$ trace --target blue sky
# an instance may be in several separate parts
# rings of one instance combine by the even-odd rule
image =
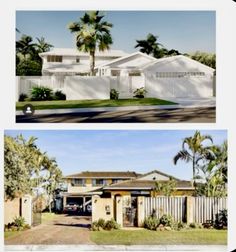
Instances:
[[[114,42],[112,46],[113,49],[120,49],[130,53],[136,51],[134,47],[136,43],[136,39],[144,39],[149,32],[159,36],[159,42],[164,45],[167,49],[176,49],[183,53],[187,53],[196,51],[215,52],[215,11],[104,11],[105,19],[113,24],[112,35]],[[18,40],[22,34],[30,35],[35,38],[43,36],[49,42],[56,47],[75,47],[74,35],[70,33],[67,27],[70,22],[77,21],[84,13],[84,11],[16,11],[16,27],[20,30],[21,34],[15,33]]]
[[[184,162],[180,161],[175,166],[173,163],[173,158],[181,148],[183,138],[194,135],[194,130],[102,130],[27,130],[6,130],[5,135],[15,136],[21,133],[27,139],[31,136],[38,137],[37,144],[41,151],[46,151],[50,157],[55,157],[64,175],[67,175],[84,171],[134,171],[144,173],[156,169],[182,179],[190,179],[192,175],[191,165]],[[213,138],[215,144],[222,144],[227,138],[227,131],[223,130],[202,130],[201,134],[210,134]]]

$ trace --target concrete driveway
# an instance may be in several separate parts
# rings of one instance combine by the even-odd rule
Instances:
[[[20,234],[16,236],[5,239],[5,245],[64,245],[94,244],[89,240],[90,232],[89,228],[91,223],[91,217],[80,216],[57,215],[54,220],[48,222],[32,228],[30,230],[24,231]]]

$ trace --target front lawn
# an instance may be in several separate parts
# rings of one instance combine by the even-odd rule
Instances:
[[[5,239],[9,238],[14,237],[21,234],[21,233],[25,231],[4,231],[4,239]]]
[[[194,229],[187,229],[189,230],[173,231],[161,231],[139,230],[124,230],[102,231],[92,231],[90,237],[93,242],[99,245],[188,245],[227,245],[227,230]]]
[[[176,103],[169,101],[153,98],[146,98],[138,99],[134,98],[136,99],[130,99],[108,100],[77,100],[55,101],[37,101],[21,102],[17,102],[16,105],[16,110],[22,110],[25,104],[32,104],[36,110],[49,109],[54,109],[75,108],[86,108],[103,107],[107,107],[128,106],[134,106],[163,105],[172,105],[176,104]]]
[[[55,213],[44,212],[43,214],[42,212],[42,220],[41,218],[42,222],[42,223],[46,223],[55,219],[56,215]]]

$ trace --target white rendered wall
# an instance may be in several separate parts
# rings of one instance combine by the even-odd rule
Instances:
[[[64,91],[68,100],[77,100],[96,99],[110,99],[110,81],[109,77],[89,77],[71,76],[67,76],[65,79],[65,87]]]

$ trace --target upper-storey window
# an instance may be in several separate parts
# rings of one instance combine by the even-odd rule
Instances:
[[[107,184],[107,180],[103,179],[93,179],[92,181],[92,185],[95,186],[103,186]]]
[[[62,56],[52,55],[48,55],[47,58],[47,62],[62,62]]]
[[[76,57],[76,63],[80,63],[80,58],[78,57]]]
[[[85,179],[72,179],[71,184],[73,186],[85,186]]]

